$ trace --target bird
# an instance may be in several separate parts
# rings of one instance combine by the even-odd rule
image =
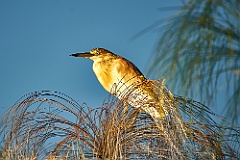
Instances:
[[[95,74],[97,79],[106,91],[114,95],[121,100],[123,99],[129,104],[133,107],[143,109],[147,113],[154,119],[164,119],[166,116],[163,106],[163,98],[160,96],[157,88],[154,88],[154,80],[148,80],[142,73],[133,63],[126,59],[106,49],[102,48],[94,48],[88,52],[76,53],[70,55],[70,56],[86,58],[93,61],[92,69]]]

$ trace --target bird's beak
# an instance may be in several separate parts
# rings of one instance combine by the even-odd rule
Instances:
[[[72,54],[69,56],[80,57],[89,58],[93,56],[90,52],[87,52],[83,53],[78,53]]]

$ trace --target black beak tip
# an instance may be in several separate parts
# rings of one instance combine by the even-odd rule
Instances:
[[[78,55],[76,54],[71,54],[69,56],[77,57],[76,56]]]
[[[87,52],[83,53],[77,53],[71,54],[68,56],[78,57],[89,58],[93,56],[91,53]]]

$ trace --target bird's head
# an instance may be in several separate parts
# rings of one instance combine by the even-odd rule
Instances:
[[[90,52],[78,53],[72,54],[69,56],[80,57],[87,58],[92,60],[94,61],[98,59],[103,59],[110,58],[114,56],[117,56],[108,50],[103,48],[93,48]]]

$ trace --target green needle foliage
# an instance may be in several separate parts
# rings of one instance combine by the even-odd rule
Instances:
[[[1,148],[2,148],[1,159],[106,159],[228,159],[240,159],[240,129],[218,125],[213,119],[219,119],[219,117],[210,111],[207,107],[200,103],[193,100],[174,95],[166,88],[163,81],[158,81],[149,81],[154,88],[155,94],[163,104],[162,106],[166,115],[165,119],[153,119],[142,110],[144,106],[137,109],[126,104],[130,97],[119,100],[111,95],[105,100],[102,106],[94,109],[89,108],[86,104],[79,105],[79,102],[64,94],[59,92],[44,91],[34,92],[26,95],[19,99],[10,109],[6,114],[1,117],[0,126]],[[132,93],[131,88],[125,95],[127,96]]]
[[[170,89],[185,96],[199,96],[203,101],[207,101],[209,105],[212,103],[217,104],[217,97],[224,97],[225,101],[224,111],[226,115],[233,123],[238,124],[240,119],[240,112],[239,108],[240,100],[240,85],[239,81],[240,75],[240,5],[239,0],[202,0],[198,1],[194,0],[189,0],[177,13],[177,14],[168,21],[164,27],[164,32],[157,44],[156,54],[153,57],[153,62],[149,70],[149,74],[156,75],[159,77],[165,76],[168,80],[168,84],[170,84]],[[149,29],[158,26],[158,22],[148,28]]]

